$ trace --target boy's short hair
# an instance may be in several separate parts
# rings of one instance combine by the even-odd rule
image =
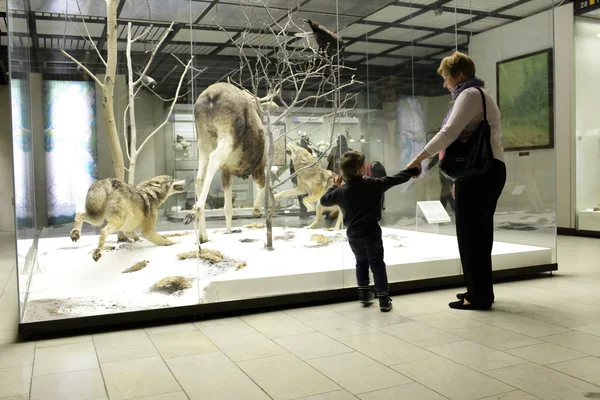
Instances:
[[[360,168],[365,166],[365,156],[362,152],[356,151],[348,151],[343,154],[340,160],[340,169],[343,176],[346,180],[361,176]]]

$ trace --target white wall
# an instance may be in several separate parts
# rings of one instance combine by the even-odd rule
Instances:
[[[519,152],[505,152],[508,176],[507,184],[499,204],[499,209],[516,211],[522,209],[537,211],[553,210],[555,200],[557,205],[557,226],[566,228],[574,227],[574,197],[573,193],[574,165],[572,101],[573,97],[573,4],[568,4],[552,11],[548,11],[471,37],[469,53],[477,65],[477,75],[485,81],[492,94],[496,97],[496,63],[505,60],[548,48],[554,47],[555,95],[555,149],[530,151],[528,156],[519,156]],[[526,190],[520,195],[512,195],[513,189],[519,185],[526,185]],[[555,154],[557,159],[556,168],[556,192],[555,189]]]
[[[14,208],[12,205],[13,194],[12,157],[12,141],[10,95],[10,91],[9,86],[5,85],[0,86],[0,183],[0,232],[14,232]]]

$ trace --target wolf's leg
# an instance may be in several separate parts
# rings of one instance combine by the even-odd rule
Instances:
[[[286,190],[276,194],[275,197],[274,195],[276,201],[277,200],[283,197],[287,197],[294,196],[294,197],[304,195],[307,193],[297,187],[292,189]]]
[[[161,246],[169,246],[175,244],[174,242],[169,239],[164,237],[159,234],[152,228],[149,228],[142,232],[142,234],[146,239],[155,244]]]
[[[101,256],[101,251],[103,250],[107,236],[114,233],[119,230],[122,224],[115,224],[112,222],[108,222],[106,226],[100,231],[100,235],[98,244],[98,248],[93,251],[93,257],[94,261],[98,261]]]
[[[139,241],[141,240],[137,232],[133,231],[134,232],[127,232],[125,233],[129,240],[130,239],[135,241]]]
[[[117,241],[120,242],[129,242],[130,237],[127,233],[119,231],[117,233]]]
[[[338,206],[336,211],[338,212],[337,220],[335,226],[335,230],[340,230],[343,222],[343,214],[340,208]]]
[[[232,221],[233,213],[233,205],[232,178],[229,172],[224,169],[222,171],[222,184],[224,195],[224,210],[226,221],[226,233],[231,234]]]
[[[315,207],[314,203],[319,203],[320,197],[321,196],[310,195],[305,197],[304,197],[302,201],[308,211],[315,211]]]
[[[70,236],[73,242],[77,242],[80,238],[81,237],[81,233],[82,225],[86,218],[86,213],[77,213],[74,220],[74,224],[73,228],[70,233]]]
[[[307,227],[309,229],[314,229],[318,226],[322,219],[323,206],[319,203],[321,202],[317,202],[316,207],[316,217],[312,224]]]
[[[194,209],[197,213],[199,220],[200,230],[198,239],[200,244],[209,240],[206,232],[206,227],[204,219],[205,207],[205,203],[207,198],[211,183],[216,173],[227,161],[230,157],[233,151],[233,147],[232,143],[233,137],[233,133],[225,133],[219,135],[221,137],[215,150],[210,155],[201,191],[195,204]]]

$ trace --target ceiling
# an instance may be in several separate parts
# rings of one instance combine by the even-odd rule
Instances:
[[[356,68],[358,79],[377,85],[393,86],[398,91],[413,90],[416,94],[433,95],[442,90],[435,72],[437,62],[457,48],[466,52],[470,36],[529,16],[564,2],[559,0],[314,0],[263,0],[270,8],[271,15],[278,20],[287,19],[287,10],[294,10],[293,20],[304,29],[309,29],[301,19],[309,18],[341,34],[346,44],[345,64]],[[128,22],[132,22],[134,31],[139,34],[152,23],[151,42],[134,43],[134,63],[143,65],[153,47],[171,22],[175,22],[148,73],[159,83],[156,89],[161,95],[173,95],[184,67],[170,54],[176,54],[186,62],[193,51],[195,68],[206,70],[193,79],[198,91],[220,79],[239,67],[238,50],[232,44],[228,35],[218,29],[221,25],[236,38],[247,26],[246,15],[251,23],[254,42],[268,45],[270,38],[259,34],[258,28],[273,20],[261,5],[261,0],[120,0],[118,8],[118,24],[119,70],[125,71],[125,53]],[[0,83],[6,83],[8,64],[7,47],[8,41],[7,24],[12,23],[16,47],[31,48],[13,58],[13,68],[30,68],[35,72],[42,72],[46,79],[82,79],[82,72],[58,50],[64,49],[86,65],[93,72],[102,74],[104,67],[91,47],[81,36],[85,32],[77,6],[76,0],[0,0],[0,10],[6,10],[6,1],[11,5],[11,15],[0,11]],[[93,41],[102,50],[106,49],[106,15],[105,2],[100,0],[79,0],[81,10]],[[15,58],[25,60],[16,66]]]

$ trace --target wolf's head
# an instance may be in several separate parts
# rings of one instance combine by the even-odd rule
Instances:
[[[174,194],[185,192],[186,180],[176,180],[172,177],[167,175],[161,175],[148,179],[137,185],[137,188],[154,199],[160,204],[170,196]]]
[[[315,160],[313,156],[310,152],[303,148],[292,143],[288,143],[286,150],[286,153],[290,155],[293,163],[296,169],[312,164]]]

